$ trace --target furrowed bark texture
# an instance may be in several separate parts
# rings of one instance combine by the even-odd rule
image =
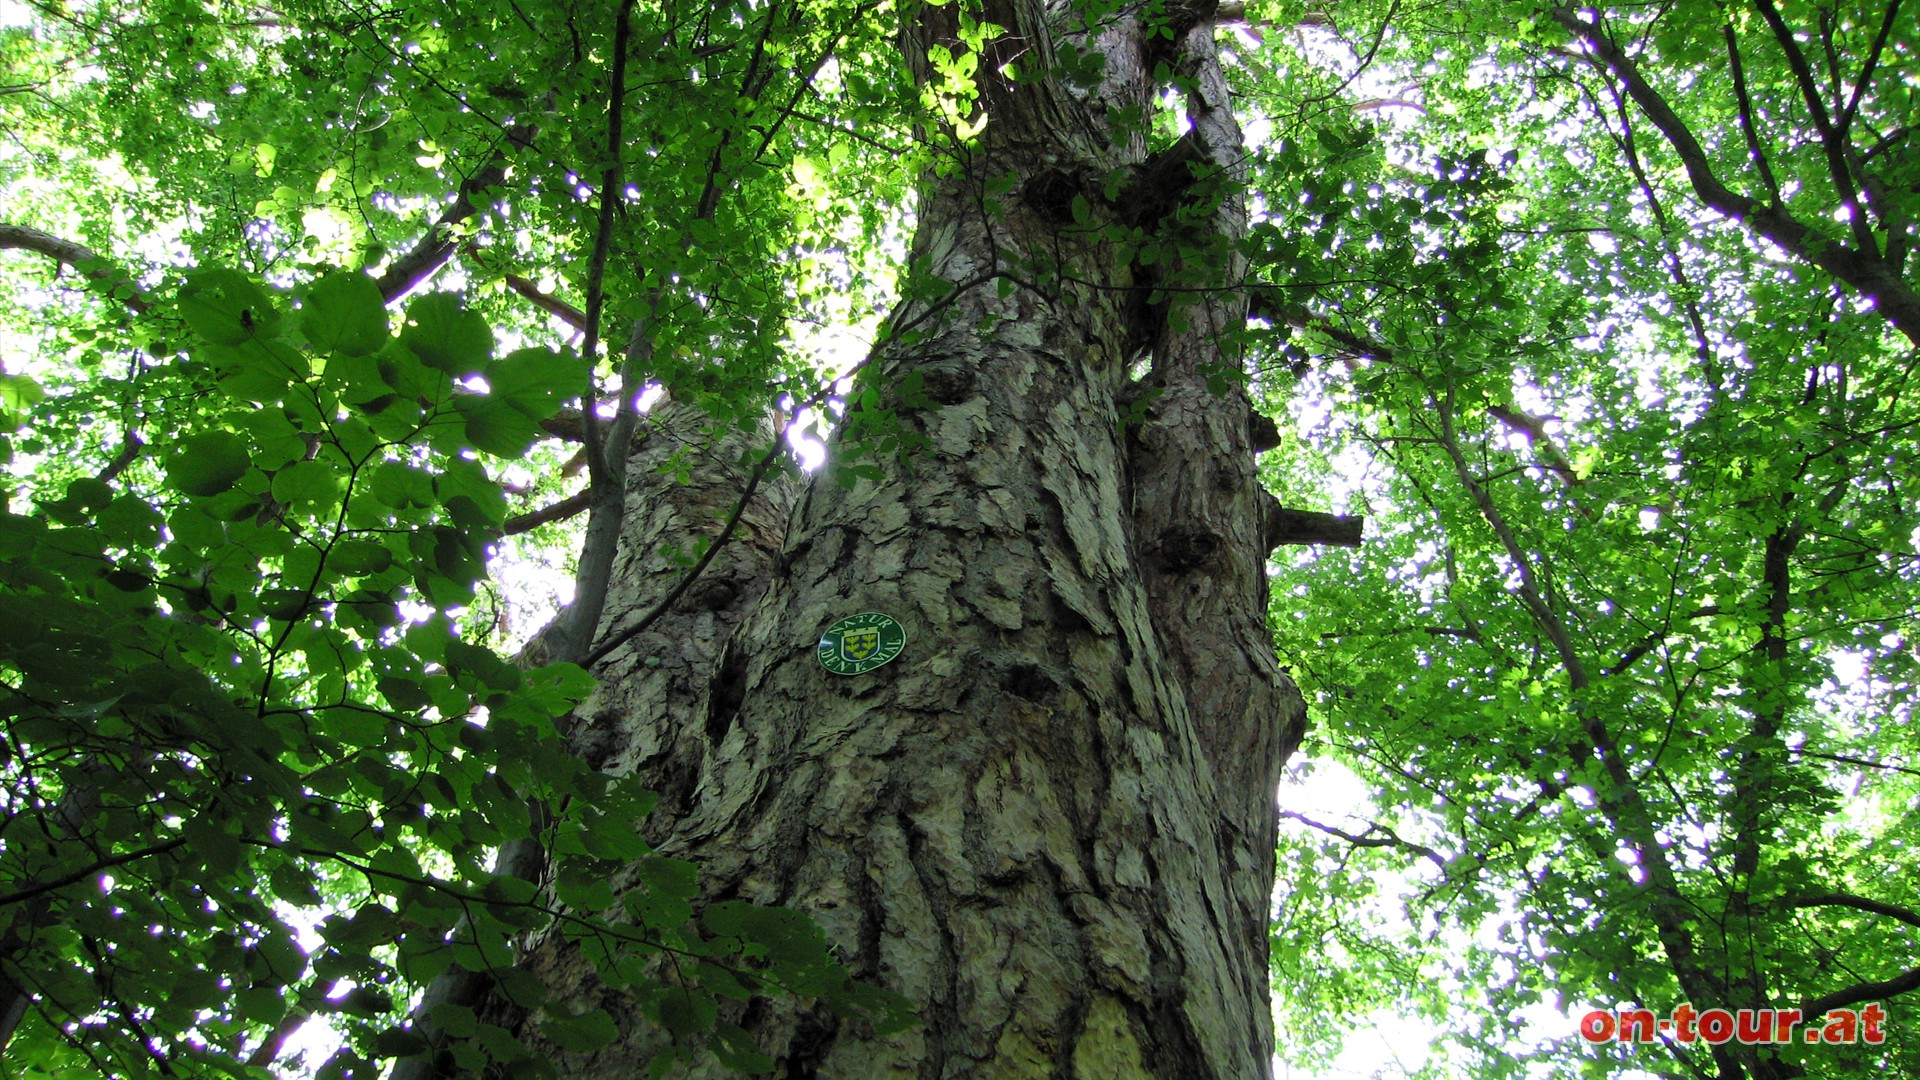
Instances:
[[[1267,1075],[1271,1050],[1266,944],[1277,772],[1301,734],[1300,698],[1278,670],[1265,626],[1263,515],[1244,397],[1206,392],[1221,332],[1245,314],[1232,259],[1211,267],[1215,291],[1174,321],[1148,300],[1132,259],[1077,223],[1069,207],[1081,195],[1100,224],[1139,213],[1133,199],[1104,199],[1099,179],[1115,169],[1155,176],[1141,136],[1111,134],[1110,111],[1151,102],[1155,60],[1168,59],[1194,80],[1189,176],[1234,170],[1240,149],[1207,26],[1187,22],[1156,57],[1140,22],[1120,16],[1081,41],[1107,54],[1105,82],[1083,91],[1049,80],[999,82],[998,66],[1018,56],[1034,71],[1065,32],[1038,3],[989,3],[983,18],[1008,28],[979,65],[986,130],[923,192],[914,257],[958,292],[896,316],[920,332],[875,357],[872,383],[921,447],[849,491],[824,477],[801,494],[776,557],[777,528],[751,529],[742,553],[708,573],[719,602],[689,616],[677,611],[601,665],[606,687],[587,710],[585,739],[615,768],[637,770],[667,796],[646,830],[664,853],[698,860],[710,896],[789,905],[817,917],[858,975],[908,996],[924,1023],[884,1040],[800,1002],[757,1003],[740,1018],[788,1077],[1061,1078],[1241,1078]],[[865,676],[837,677],[818,664],[815,645],[836,618],[868,610],[893,614],[908,631],[904,654]],[[666,494],[635,496],[626,574],[605,623],[616,627],[665,579],[652,554],[663,538]],[[634,1076],[658,1036],[636,1018],[622,1042],[595,1055],[561,1058],[567,1077]],[[578,991],[576,1002],[633,1014],[587,978],[583,961],[549,945],[529,962]],[[958,40],[952,7],[922,9],[903,46],[910,58]],[[1243,217],[1237,194],[1220,189],[1191,227],[1231,242]],[[1129,372],[1150,359],[1153,401],[1144,423],[1122,424],[1123,408],[1145,388]],[[937,407],[913,408],[898,391],[913,372]],[[710,1063],[692,1075],[733,1075]]]

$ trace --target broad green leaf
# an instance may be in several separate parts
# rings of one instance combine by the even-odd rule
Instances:
[[[245,275],[235,270],[215,268],[193,272],[179,292],[177,304],[190,329],[203,340],[214,345],[236,347],[254,341],[277,326],[279,315],[267,293]]]
[[[45,399],[44,391],[36,381],[24,375],[0,374],[0,429],[12,431],[26,424],[35,406]]]
[[[458,1039],[463,1039],[474,1035],[478,1029],[478,1021],[472,1009],[465,1006],[451,1003],[441,1003],[428,1012],[429,1019],[447,1036]]]
[[[481,316],[464,308],[456,296],[442,293],[430,293],[414,299],[406,309],[408,324],[399,339],[422,363],[458,379],[481,372],[490,358],[493,344],[492,332]]]
[[[338,573],[348,576],[360,576],[377,574],[389,568],[394,562],[393,552],[386,546],[374,540],[342,540],[334,545],[329,554],[330,566]]]
[[[590,388],[587,366],[580,358],[546,349],[529,348],[514,351],[489,366],[485,373],[490,398],[505,402],[536,421],[555,415],[566,402],[583,397]]]
[[[340,491],[340,478],[332,469],[319,461],[298,461],[278,471],[274,477],[271,489],[274,498],[301,513],[324,514],[339,503]]]
[[[549,1014],[538,1023],[539,1030],[561,1048],[571,1053],[587,1053],[613,1043],[618,1037],[618,1030],[608,1013],[602,1009],[596,1009],[578,1016],[570,1016]]]
[[[246,472],[250,464],[248,449],[241,437],[231,431],[217,430],[189,436],[179,441],[167,459],[166,470],[170,486],[189,495],[208,497],[218,495],[232,488]]]
[[[338,272],[320,277],[304,291],[300,312],[300,326],[307,339],[319,350],[351,356],[367,356],[381,348],[389,337],[389,326],[384,300],[377,285],[365,274]]]
[[[464,420],[467,440],[474,447],[504,458],[521,458],[540,436],[541,431],[534,419],[517,404],[487,394],[456,397],[454,405]]]

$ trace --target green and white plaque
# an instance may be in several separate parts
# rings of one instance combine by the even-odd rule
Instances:
[[[900,623],[889,615],[876,612],[865,612],[841,619],[830,626],[818,643],[819,660],[828,671],[841,675],[857,675],[866,673],[896,658],[904,650],[905,632]]]

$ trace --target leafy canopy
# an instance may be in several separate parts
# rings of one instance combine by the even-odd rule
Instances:
[[[265,1075],[307,1021],[331,1025],[338,1051],[303,1063],[323,1076],[372,1076],[438,1037],[459,1068],[533,1062],[522,1034],[577,1053],[617,1037],[605,1010],[575,1011],[511,964],[514,944],[533,932],[583,941],[606,986],[629,989],[679,1042],[658,1066],[697,1048],[745,1070],[770,1064],[716,1004],[780,991],[895,1025],[899,1003],[850,981],[817,929],[791,913],[734,903],[694,912],[694,868],[652,853],[637,831],[653,797],[583,762],[565,734],[592,682],[578,664],[501,657],[531,626],[499,626],[488,564],[569,475],[554,433],[576,437],[612,366],[571,336],[600,291],[608,327],[647,321],[644,378],[733,426],[814,389],[816,360],[794,337],[801,318],[861,320],[886,282],[877,250],[908,172],[876,118],[897,115],[898,74],[867,11],[845,5],[773,10],[750,4],[631,11],[624,136],[611,146],[606,114],[617,10],[492,4],[369,10],[326,4],[51,5],[0,31],[8,61],[0,243],[57,260],[6,262],[0,452],[8,478],[0,511],[0,704],[5,716],[0,972],[27,1013],[5,1032],[9,1075]],[[506,999],[540,1019],[523,1033],[450,1000],[407,1023],[409,998],[453,968],[494,974]],[[605,226],[593,185],[616,154],[627,177]],[[552,876],[503,869],[499,853],[537,840]],[[853,176],[878,199],[856,206],[841,195]],[[614,253],[610,270],[581,257],[598,239]],[[575,537],[562,533],[531,547],[558,555]]]

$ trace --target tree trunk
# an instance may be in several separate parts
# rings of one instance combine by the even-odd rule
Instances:
[[[698,861],[709,896],[792,906],[818,919],[857,975],[906,995],[922,1024],[885,1039],[792,1000],[756,1004],[741,1019],[789,1077],[1256,1077],[1268,1074],[1272,1037],[1266,985],[1276,774],[1302,733],[1300,697],[1278,669],[1266,627],[1264,496],[1255,480],[1245,395],[1208,393],[1222,334],[1244,315],[1233,259],[1190,257],[1181,281],[1208,275],[1206,299],[1169,318],[1130,254],[1093,231],[1116,221],[1162,227],[1168,175],[1203,192],[1182,227],[1220,250],[1238,236],[1244,214],[1232,171],[1240,149],[1206,20],[1185,19],[1159,56],[1131,15],[1078,40],[1107,56],[1102,84],[1086,91],[1035,74],[1061,33],[1037,3],[989,4],[983,18],[1007,28],[978,66],[986,128],[922,194],[914,267],[957,287],[939,300],[904,304],[867,375],[881,402],[849,425],[890,414],[915,450],[863,459],[885,474],[844,489],[828,471],[806,486],[787,517],[777,486],[753,507],[745,536],[653,630],[607,656],[578,738],[611,770],[636,770],[665,797],[646,829],[664,853]],[[654,555],[664,540],[689,546],[742,487],[736,475],[677,490],[636,460],[624,562],[604,627],[617,627],[663,595],[675,573]],[[816,658],[823,631],[838,618],[870,610],[894,615],[907,630],[899,659],[863,675],[832,674]],[[1187,76],[1191,133],[1172,153],[1150,157],[1144,135],[1110,135],[1116,109],[1152,106],[1156,60]],[[560,1060],[568,1077],[632,1077],[658,1036],[636,1019],[612,1048]],[[629,1015],[564,947],[543,946],[529,962],[578,1002]],[[911,58],[958,39],[955,6],[921,9],[904,47]],[[1027,73],[1015,84],[998,69],[1017,57]],[[1137,194],[1103,197],[1109,174]]]

